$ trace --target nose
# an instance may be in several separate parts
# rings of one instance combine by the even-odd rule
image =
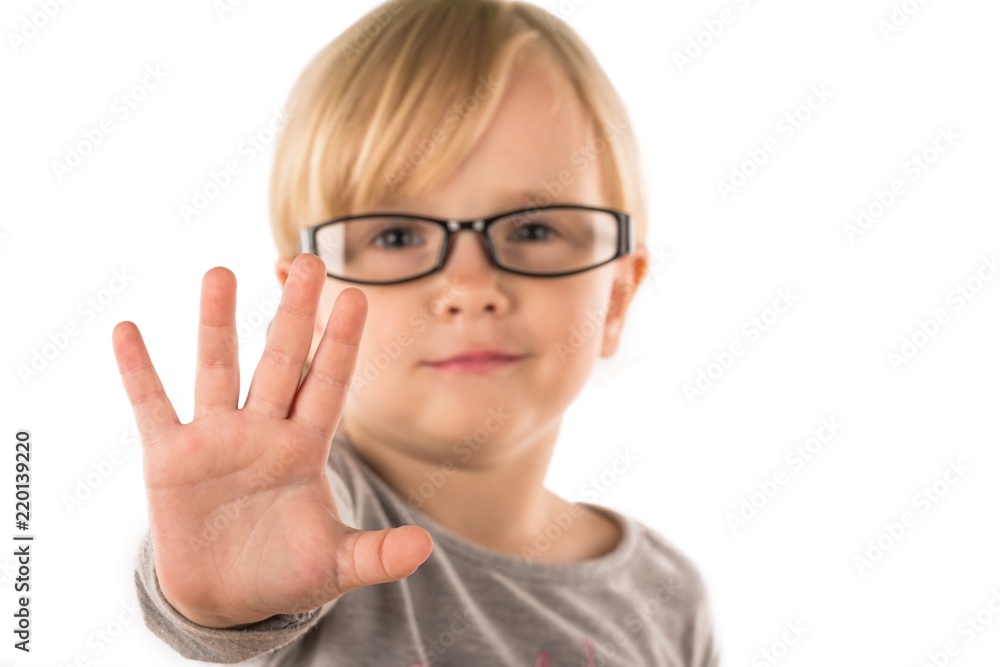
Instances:
[[[501,271],[491,260],[482,234],[473,230],[461,230],[452,236],[443,268],[442,274],[456,296],[443,305],[439,313],[454,315],[463,312],[469,314],[484,312],[497,313],[504,312],[509,308],[508,298],[498,285],[498,278]]]
[[[482,233],[471,229],[464,229],[452,234],[451,243],[448,249],[443,269],[447,271],[454,267],[465,269],[491,270],[496,268],[490,258],[485,237]]]

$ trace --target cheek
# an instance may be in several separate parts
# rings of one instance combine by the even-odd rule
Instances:
[[[369,306],[359,352],[358,365],[365,364],[375,368],[379,374],[391,375],[412,368],[422,361],[427,346],[423,339],[430,326],[430,316],[426,309],[414,307],[412,299],[408,301],[380,298],[377,293],[369,296]]]
[[[549,302],[548,308],[538,311],[540,316],[532,318],[532,329],[540,346],[535,377],[540,393],[560,405],[567,403],[575,396],[586,382],[599,355],[602,339],[602,327],[603,313],[600,301],[586,295],[563,293],[561,300]]]
[[[532,318],[536,323],[532,325],[537,341],[541,344],[529,387],[525,389],[524,398],[529,401],[538,409],[548,413],[561,412],[569,406],[585,385],[599,356],[601,323],[597,313],[599,309],[591,299],[572,299],[568,296],[556,307],[554,303],[537,318]],[[588,309],[592,314],[588,320]]]
[[[596,280],[582,281],[573,289],[566,289],[535,304],[532,311],[539,315],[531,317],[537,334],[544,338],[549,350],[556,353],[557,358],[566,354],[592,356],[596,354],[600,347],[608,304],[606,296],[608,287]]]

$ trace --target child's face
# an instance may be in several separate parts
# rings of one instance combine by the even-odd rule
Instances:
[[[491,264],[479,234],[465,230],[452,238],[452,251],[443,270],[412,282],[383,286],[355,284],[327,278],[317,316],[312,353],[317,348],[337,294],[348,285],[363,290],[368,300],[368,311],[352,389],[342,418],[350,433],[361,433],[378,442],[439,459],[465,460],[469,455],[455,456],[454,444],[467,438],[478,462],[495,461],[543,443],[554,444],[562,413],[582,388],[598,356],[614,353],[626,309],[647,261],[643,250],[590,271],[559,278],[535,278],[506,273]],[[381,202],[376,209],[468,220],[509,209],[555,202],[609,207],[601,186],[601,169],[596,159],[582,160],[594,135],[568,84],[548,61],[529,59],[515,70],[495,120],[471,154],[444,183],[419,198]],[[526,355],[521,361],[484,373],[439,371],[425,363],[479,348],[495,348]],[[544,197],[545,184],[558,183],[560,172],[569,171],[572,179],[551,201]],[[291,258],[283,258],[277,267],[283,284]]]

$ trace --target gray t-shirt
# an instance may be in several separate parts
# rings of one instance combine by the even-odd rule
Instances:
[[[609,508],[582,503],[615,519],[623,529],[623,538],[614,550],[597,558],[574,562],[549,562],[490,550],[457,536],[412,506],[359,456],[341,432],[336,432],[327,469],[342,522],[368,531],[414,523],[428,530],[435,542],[431,555],[412,575],[398,581],[356,589],[311,612],[273,616],[242,629],[213,629],[190,621],[168,603],[157,582],[149,532],[141,542],[134,579],[146,626],[185,657],[215,663],[234,663],[254,659],[252,664],[270,667],[427,667],[434,666],[591,667],[607,665],[673,667],[718,667],[718,658],[708,601],[699,571],[683,553],[650,528]]]

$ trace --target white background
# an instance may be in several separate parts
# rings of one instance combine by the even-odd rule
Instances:
[[[788,622],[808,628],[780,660],[780,665],[921,665],[952,640],[960,651],[947,663],[969,667],[998,663],[1000,604],[999,459],[1000,279],[987,273],[982,260],[1000,255],[997,205],[999,4],[987,1],[905,3],[912,14],[888,35],[878,26],[894,13],[890,0],[643,3],[568,0],[543,4],[578,29],[621,91],[642,147],[652,215],[649,245],[660,257],[634,308],[619,361],[602,369],[571,409],[548,477],[550,487],[573,500],[627,448],[637,460],[598,500],[649,524],[688,554],[704,574],[713,606],[724,665],[770,665],[759,652],[781,642]],[[29,657],[12,648],[13,547],[0,547],[0,665],[173,665],[186,663],[136,620],[109,644],[95,639],[134,605],[133,561],[147,523],[140,450],[128,444],[134,420],[113,359],[110,330],[121,320],[137,323],[182,422],[191,418],[199,288],[205,270],[223,264],[239,279],[237,318],[253,323],[278,286],[266,206],[271,146],[248,162],[239,146],[265,126],[310,57],[375,3],[249,0],[221,16],[210,2],[145,3],[103,0],[65,4],[23,45],[10,42],[41,10],[38,2],[15,0],[1,10],[0,87],[0,271],[3,285],[2,452],[3,543],[13,544],[13,434],[22,427],[33,432],[32,573],[33,650]],[[177,211],[229,159],[242,159],[243,172],[189,225]],[[51,166],[108,116],[115,129],[62,181]],[[123,120],[112,111],[113,100],[142,82],[147,67],[162,68],[165,79]],[[779,148],[724,201],[717,187],[771,137]],[[860,236],[844,231],[897,178],[906,189]],[[844,425],[800,470],[785,455],[815,435],[825,417]],[[80,328],[36,376],[24,380],[19,369],[72,322]],[[943,476],[952,460],[969,468],[925,513],[913,498]],[[782,288],[794,295],[794,304],[753,341],[742,327],[766,312]],[[64,500],[117,450],[120,464],[72,510]],[[900,366],[890,360],[940,308],[948,319]],[[91,317],[77,307],[109,286],[116,271],[130,275],[128,285]],[[250,378],[264,345],[264,323],[241,342],[242,377]],[[757,513],[735,532],[726,516],[755,499]],[[988,623],[968,641],[959,624],[981,610]],[[692,401],[683,392],[703,370],[716,378]],[[710,364],[735,341],[745,349],[725,370]],[[883,532],[909,510],[917,519],[897,540]],[[907,162],[927,150],[934,162],[913,181]],[[957,139],[941,154],[932,149],[939,128],[951,128]],[[751,495],[781,471],[788,477],[770,498]],[[777,124],[796,109],[804,120],[790,138]],[[880,537],[885,550],[869,568],[857,562]],[[726,8],[734,19],[713,37],[706,27]],[[676,60],[701,33],[702,51],[681,67]],[[826,87],[831,97],[804,108],[814,87]],[[956,287],[979,290],[959,308]]]

